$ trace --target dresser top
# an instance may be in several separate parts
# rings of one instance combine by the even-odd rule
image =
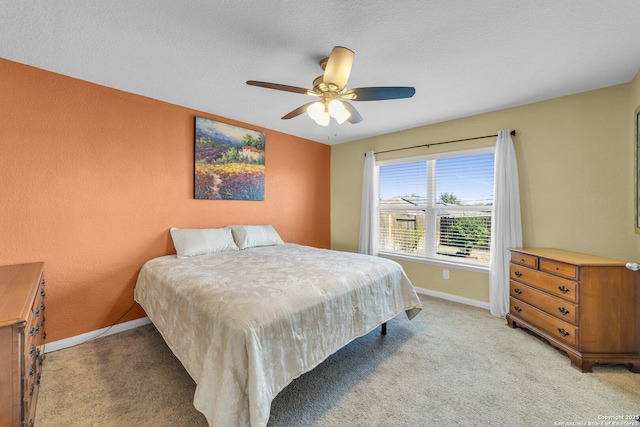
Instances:
[[[0,266],[0,327],[15,323],[26,322],[27,317],[32,303],[35,298],[44,264],[43,262],[37,262],[33,263],[9,265],[5,266]]]
[[[571,264],[583,266],[625,266],[626,261],[581,253],[554,248],[509,248],[510,250],[531,255],[559,261]]]

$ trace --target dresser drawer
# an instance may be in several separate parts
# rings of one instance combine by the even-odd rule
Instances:
[[[539,270],[544,271],[571,279],[578,280],[578,276],[579,268],[575,265],[564,263],[559,261],[541,258],[539,262]]]
[[[24,356],[26,360],[32,359],[34,354],[34,347],[40,352],[43,346],[45,337],[45,318],[44,314],[45,306],[44,300],[45,296],[44,287],[44,280],[42,276],[40,282],[35,299],[31,307],[28,315],[27,322],[24,333],[25,337]]]
[[[24,372],[22,372],[22,375],[27,375],[31,366],[37,361],[44,360],[44,347],[43,343],[33,340],[27,343],[25,347],[23,358],[24,363],[23,364],[24,368]]]
[[[23,388],[24,392],[23,399],[26,404],[30,404],[32,397],[35,393],[36,381],[36,377],[37,373],[34,372],[33,378],[28,376],[23,379]]]
[[[28,399],[25,397],[25,410],[24,414],[25,416],[24,421],[26,426],[32,426],[34,425],[36,405],[41,379],[41,369],[39,366],[38,368],[36,376],[31,384],[28,389],[24,389],[29,391]]]
[[[36,323],[27,324],[24,333],[25,337],[25,341],[23,357],[27,360],[33,359],[32,355],[35,347],[35,353],[40,353],[42,351],[42,347],[44,343],[43,337],[44,335],[44,325],[40,323]],[[25,367],[27,366],[25,363]]]
[[[521,265],[529,267],[533,269],[538,269],[538,257],[522,253],[516,252],[511,252],[511,256],[510,261],[514,264]]]
[[[510,283],[510,296],[522,301],[537,308],[562,320],[573,324],[578,325],[579,321],[579,306],[566,300],[555,297],[520,283],[512,281]]]
[[[574,348],[578,348],[578,334],[579,328],[573,325],[558,319],[539,310],[511,296],[510,301],[510,312],[513,316],[517,317],[543,331],[560,341]]]
[[[30,414],[31,410],[31,409],[35,406],[31,404],[31,399],[27,400],[23,400],[22,403],[22,412],[25,416],[24,417],[23,424],[22,422],[21,427],[29,427],[30,425],[29,423],[32,419],[28,418],[28,414]]]
[[[519,282],[529,285],[533,287],[574,302],[578,302],[578,283],[570,280],[518,265],[510,264],[510,279]]]

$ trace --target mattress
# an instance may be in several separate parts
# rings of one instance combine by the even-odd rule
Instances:
[[[354,339],[365,334],[404,311],[411,320],[422,308],[414,289],[400,265],[391,260],[366,255],[322,249],[292,244],[284,244],[178,259],[174,254],[147,261],[140,272],[134,292],[136,301],[142,306],[170,348],[197,384],[193,405],[205,415],[210,426],[265,426],[269,418],[271,402],[276,395],[294,379],[318,365],[330,355]]]

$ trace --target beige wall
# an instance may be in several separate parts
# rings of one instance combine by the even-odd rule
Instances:
[[[518,130],[514,140],[519,170],[524,245],[534,247],[554,247],[628,260],[640,260],[640,237],[634,233],[634,160],[633,129],[630,112],[640,101],[640,79],[637,75],[635,80],[631,83],[432,125],[333,146],[331,163],[332,175],[331,225],[333,250],[357,251],[364,151],[382,150],[497,133],[501,129],[508,128]],[[450,269],[450,280],[442,279],[442,267],[410,262],[401,262],[415,286],[486,302],[489,298],[488,274]],[[379,159],[465,149],[493,145],[496,139],[491,138],[379,155]]]

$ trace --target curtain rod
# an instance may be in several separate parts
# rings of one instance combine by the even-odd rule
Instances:
[[[375,152],[373,154],[378,154],[390,152],[423,147],[431,147],[429,146],[444,144],[458,142],[487,138],[492,137],[496,137],[499,135],[497,134],[493,135],[490,135],[474,137],[462,139],[448,141],[433,143],[414,146],[394,149]],[[512,136],[516,136],[516,131],[512,130],[510,133]],[[366,152],[365,155],[366,157]]]

